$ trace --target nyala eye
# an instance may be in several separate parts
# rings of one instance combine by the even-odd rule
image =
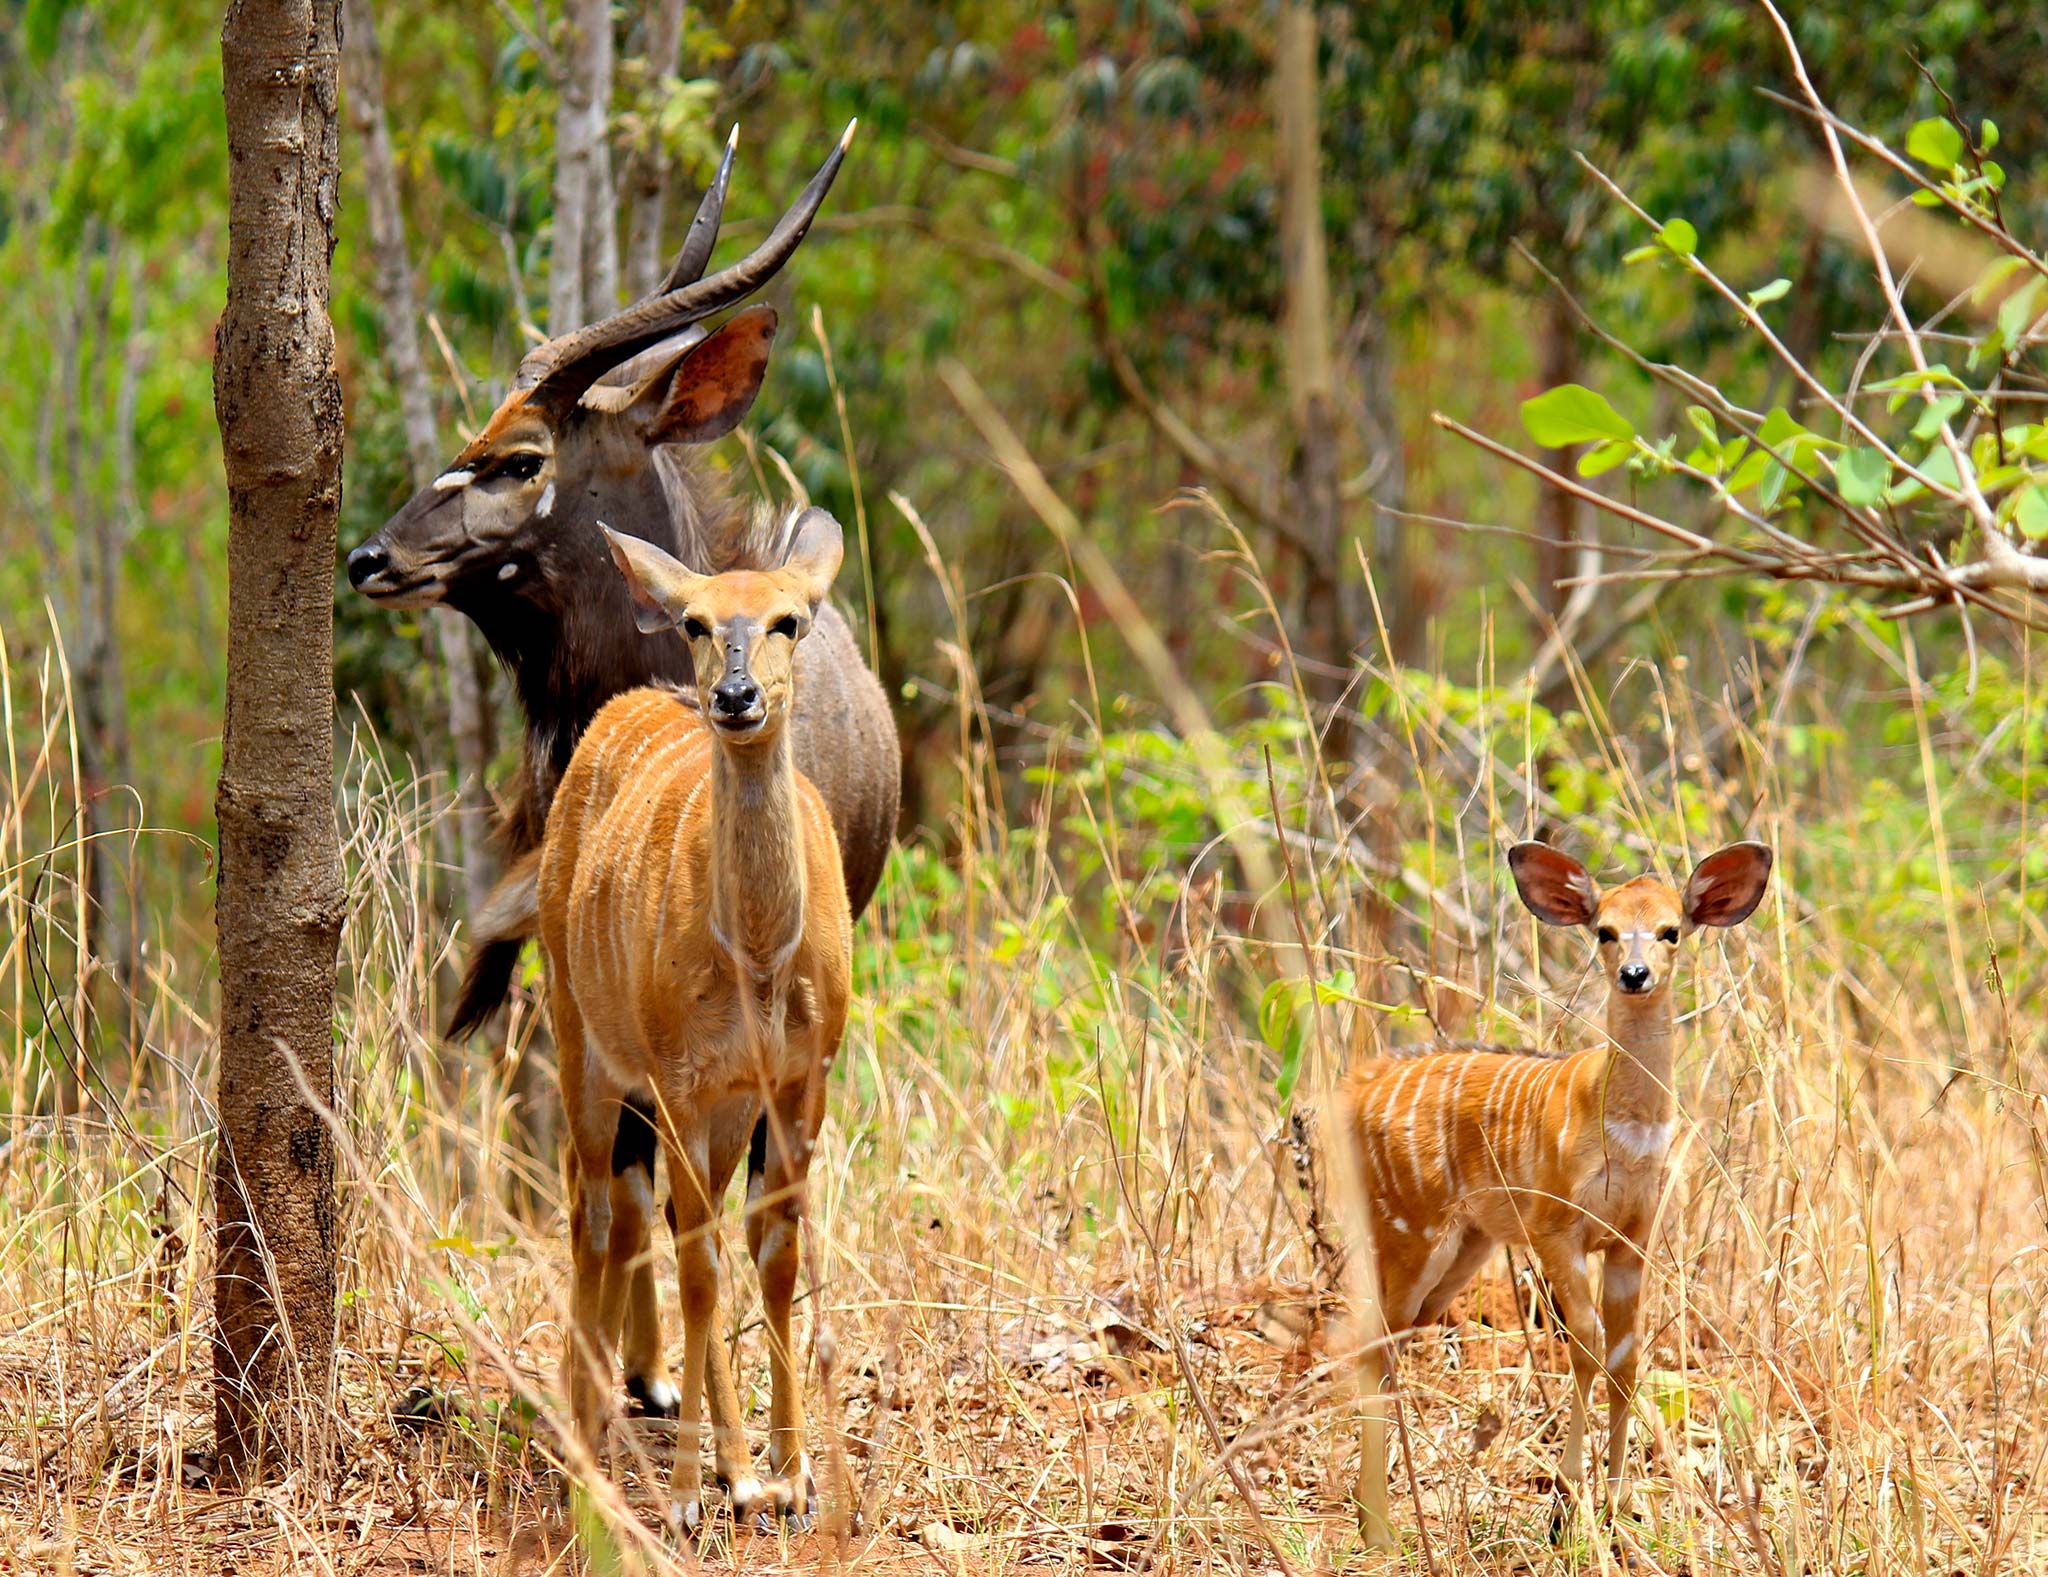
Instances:
[[[770,633],[784,638],[795,639],[799,632],[798,619],[793,615],[787,615],[770,627]]]
[[[1658,933],[1659,940],[1668,944],[1676,944],[1679,940],[1680,933],[1676,925],[1665,928]]]
[[[705,638],[709,633],[707,627],[694,617],[688,617],[683,621],[682,628],[683,632],[687,638],[693,641]]]
[[[1602,944],[1611,944],[1618,942],[1618,933],[1613,927],[1601,926],[1596,931],[1597,940]]]
[[[545,457],[537,452],[518,452],[506,459],[498,470],[500,474],[518,481],[529,481],[536,477],[542,468]]]

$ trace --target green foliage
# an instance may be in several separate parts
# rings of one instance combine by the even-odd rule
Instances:
[[[1634,436],[1634,428],[1603,396],[1580,385],[1569,383],[1522,402],[1521,411],[1523,425],[1535,442],[1546,447],[1563,447],[1578,443],[1606,440],[1625,441]]]

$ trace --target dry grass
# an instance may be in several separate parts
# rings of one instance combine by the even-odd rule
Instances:
[[[1646,1297],[1643,1479],[1631,1518],[1549,1543],[1547,1470],[1562,1423],[1565,1358],[1494,1266],[1445,1329],[1410,1344],[1402,1505],[1415,1570],[1978,1574],[2048,1565],[2036,1314],[2047,1296],[2038,1023],[2018,1007],[2039,975],[2038,903],[2009,891],[2010,848],[1953,842],[1974,780],[1937,792],[1911,849],[1821,803],[1827,774],[1794,772],[1775,730],[1817,718],[1769,660],[1744,699],[1679,669],[1628,675],[1626,723],[1596,707],[1567,744],[1614,796],[1582,817],[1528,787],[1531,743],[1427,680],[1375,689],[1368,724],[1388,803],[1354,840],[1311,789],[1299,728],[1203,737],[1101,770],[1093,704],[1072,731],[1025,734],[1037,772],[1031,813],[1009,826],[971,673],[958,673],[960,774],[943,841],[905,851],[861,937],[857,1013],[814,1181],[808,1296],[814,1441],[833,1512],[859,1511],[858,1533],[665,1550],[641,1509],[665,1448],[659,1425],[620,1426],[617,1478],[566,1509],[551,1454],[564,1247],[558,1185],[506,1146],[509,1057],[538,1054],[519,1014],[496,1061],[453,1058],[431,1038],[446,941],[435,920],[434,791],[360,748],[344,772],[352,916],[343,947],[342,1348],[324,1425],[332,1459],[254,1492],[213,1488],[205,1212],[211,1053],[203,953],[159,950],[138,990],[145,1048],[103,1058],[97,1096],[65,1123],[36,1075],[67,1043],[47,983],[74,979],[61,676],[12,676],[0,888],[8,935],[0,979],[13,1096],[0,1167],[0,1571],[441,1573],[856,1565],[928,1572],[1363,1570],[1348,1503],[1352,1423],[1319,1231],[1343,1236],[1291,1136],[1256,1008],[1266,982],[1312,970],[1402,1014],[1337,1002],[1302,1030],[1301,1104],[1379,1033],[1559,1040],[1581,1032],[1582,950],[1538,940],[1507,906],[1493,850],[1544,818],[1612,867],[1683,859],[1682,781],[1692,826],[1767,837],[1781,849],[1780,881],[1748,930],[1697,953],[1679,1065],[1686,1122]],[[1971,724],[1913,686],[1918,731],[1891,764],[1909,804]],[[1879,908],[1886,862],[1935,855],[1948,904],[1936,926]],[[1144,790],[1205,805],[1214,844],[1196,849],[1133,817]],[[1351,911],[1358,864],[1391,861],[1386,913]],[[757,1414],[766,1370],[742,1275],[739,1343]],[[1202,723],[1186,693],[1161,696],[1184,734]],[[1269,684],[1250,699],[1282,719],[1296,703]],[[1982,965],[1991,936],[2013,1012]]]

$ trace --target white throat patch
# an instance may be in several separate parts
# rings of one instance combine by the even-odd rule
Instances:
[[[1660,1156],[1668,1150],[1675,1132],[1675,1121],[1670,1120],[1660,1123],[1647,1123],[1630,1119],[1609,1119],[1605,1126],[1606,1137],[1611,1146],[1637,1160]]]

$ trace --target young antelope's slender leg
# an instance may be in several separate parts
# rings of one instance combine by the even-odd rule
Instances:
[[[717,1260],[711,1241],[713,1207],[699,1134],[691,1143],[669,1141],[668,1160],[683,1321],[684,1352],[678,1407],[678,1432],[671,1486],[670,1520],[683,1534],[693,1534],[703,1522],[701,1435],[707,1360],[713,1342],[718,1300]]]
[[[706,1358],[706,1381],[717,1476],[727,1489],[735,1522],[743,1521],[762,1508],[769,1496],[766,1487],[755,1473],[745,1435],[743,1411],[734,1380],[732,1350],[725,1333],[731,1328],[731,1306],[723,1273],[722,1204],[734,1169],[745,1150],[751,1122],[745,1119],[714,1121],[711,1151],[712,1198],[714,1205],[707,1241],[720,1271],[720,1293]]]
[[[675,1409],[675,1388],[666,1369],[656,1291],[655,1266],[649,1250],[655,1193],[654,1162],[659,1144],[651,1105],[635,1099],[621,1108],[611,1159],[615,1224],[605,1292],[608,1333],[623,1330],[619,1350],[626,1391],[649,1416],[673,1417]]]
[[[1627,1487],[1627,1442],[1640,1353],[1636,1336],[1643,1263],[1643,1250],[1638,1243],[1623,1237],[1606,1250],[1602,1279],[1602,1323],[1606,1341],[1605,1366],[1609,1391],[1609,1433],[1607,1471],[1610,1507],[1620,1510]]]
[[[1384,1232],[1376,1256],[1384,1330],[1360,1334],[1379,1338],[1361,1346],[1358,1359],[1358,1379],[1361,1393],[1360,1472],[1357,1496],[1361,1533],[1370,1551],[1395,1552],[1399,1547],[1390,1515],[1388,1430],[1397,1402],[1397,1338],[1410,1322],[1420,1295],[1414,1284],[1419,1266],[1406,1244]]]
[[[609,1181],[609,1165],[619,1093],[587,1052],[580,1016],[568,992],[558,992],[551,1005],[551,1017],[561,1061],[565,1115],[568,1127],[568,1168],[572,1269],[571,1326],[563,1353],[563,1380],[574,1425],[586,1448],[601,1462],[604,1449],[604,1424],[611,1392],[611,1355],[615,1346],[604,1318],[605,1267],[610,1256],[614,1212]]]
[[[1592,1298],[1585,1259],[1576,1233],[1540,1237],[1534,1245],[1567,1332],[1573,1375],[1572,1409],[1559,1472],[1561,1485],[1576,1488],[1583,1480],[1590,1389],[1601,1365],[1601,1329]]]
[[[770,1461],[777,1480],[774,1492],[788,1520],[808,1525],[812,1487],[803,1448],[802,1366],[797,1356],[792,1327],[792,1307],[799,1272],[804,1185],[810,1158],[812,1134],[808,1083],[778,1091],[771,1106],[762,1189],[749,1206],[748,1237],[761,1286],[768,1340],[771,1377]]]

